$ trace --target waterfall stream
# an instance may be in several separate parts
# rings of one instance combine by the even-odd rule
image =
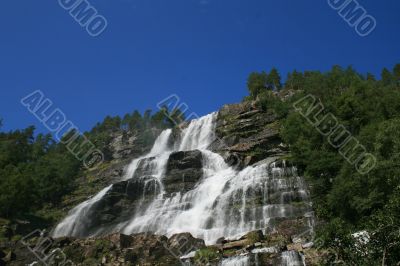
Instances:
[[[139,166],[146,169],[146,174],[151,176],[159,183],[160,187],[158,194],[149,205],[144,205],[128,219],[113,226],[112,231],[117,231],[127,234],[151,231],[155,233],[170,236],[176,233],[189,232],[195,237],[204,239],[207,244],[214,244],[218,238],[235,239],[250,231],[267,228],[278,218],[283,217],[300,216],[310,210],[294,206],[290,201],[294,198],[300,198],[307,202],[308,193],[303,181],[296,173],[296,168],[272,163],[261,163],[238,170],[226,164],[223,158],[218,154],[207,149],[215,139],[215,130],[217,113],[213,113],[193,121],[182,131],[178,139],[171,143],[171,129],[164,130],[156,140],[151,151],[147,154],[132,161],[126,170],[123,179],[140,178],[137,174]],[[164,192],[163,179],[170,154],[177,151],[191,151],[198,150],[202,153],[203,175],[194,188],[186,192],[179,192],[168,195]],[[78,235],[79,230],[84,229],[81,225],[87,216],[92,205],[102,198],[113,185],[101,191],[95,196],[72,209],[66,218],[58,224],[53,233],[54,237]],[[224,261],[221,265],[247,265],[247,256]],[[292,263],[294,254],[285,253],[283,259],[287,265],[298,265]]]

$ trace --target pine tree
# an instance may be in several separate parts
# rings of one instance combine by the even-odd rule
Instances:
[[[250,93],[250,96],[254,99],[264,90],[267,88],[267,81],[268,75],[264,71],[260,73],[256,72],[252,72],[249,76],[247,82],[247,86]]]
[[[385,67],[382,71],[381,76],[381,81],[384,86],[388,86],[388,85],[392,84],[393,80],[393,76],[391,72],[386,68]]]
[[[279,73],[277,69],[276,68],[272,68],[271,72],[268,74],[267,79],[267,87],[270,89],[274,90],[278,90],[280,89],[282,85],[281,84],[281,78]]]
[[[399,83],[400,83],[400,64],[396,64],[393,70],[393,76],[396,82]]]

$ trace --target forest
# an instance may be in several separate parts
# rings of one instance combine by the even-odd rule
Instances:
[[[310,186],[313,205],[318,221],[316,233],[322,249],[333,250],[336,255],[333,260],[339,259],[350,265],[396,265],[400,258],[400,63],[391,70],[383,68],[380,79],[369,73],[362,75],[351,67],[344,68],[335,66],[328,72],[312,71],[291,71],[283,81],[278,70],[274,68],[268,72],[254,72],[249,75],[247,82],[249,95],[244,97],[243,101],[254,101],[261,109],[275,113],[281,124],[280,134],[290,150],[289,160],[298,167]],[[0,133],[0,217],[7,219],[25,219],[29,216],[40,216],[42,209],[49,205],[57,207],[63,197],[74,189],[74,180],[83,174],[84,169],[81,163],[72,156],[63,144],[56,142],[50,134],[36,134],[34,126],[23,129]],[[312,95],[322,102],[327,112],[332,113],[343,126],[376,157],[377,162],[374,168],[366,174],[359,173],[303,116],[294,110],[293,103],[307,95]],[[109,144],[111,140],[111,131],[135,131],[143,143],[152,143],[156,137],[149,132],[153,128],[165,129],[175,127],[174,120],[184,121],[184,114],[178,110],[163,109],[153,113],[150,109],[142,113],[136,110],[123,116],[106,117],[89,131],[84,133],[105,155],[105,160],[110,160]],[[352,232],[368,231],[369,239],[366,245],[358,246]],[[2,124],[8,121],[0,121],[0,131]]]

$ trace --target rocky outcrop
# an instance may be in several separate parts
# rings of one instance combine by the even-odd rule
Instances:
[[[108,146],[109,151],[111,155],[110,159],[114,160],[118,160],[131,159],[139,156],[149,151],[156,137],[161,133],[162,129],[158,128],[152,128],[148,129],[144,132],[139,133],[139,132],[127,130],[118,130],[110,133],[111,135],[111,140]]]
[[[251,165],[267,157],[280,156],[286,153],[287,149],[283,144],[279,136],[279,132],[280,124],[275,114],[269,111],[264,111],[256,106],[256,102],[244,102],[238,104],[224,105],[219,112],[216,129],[217,139],[210,147],[213,151],[220,153],[224,157],[228,163],[241,167]]]
[[[172,153],[169,157],[167,165],[167,168],[163,182],[164,182],[165,190],[168,193],[180,192],[184,193],[192,189],[201,178],[203,175],[203,171],[202,169],[203,165],[202,160],[203,160],[201,151],[195,150],[193,151],[180,151]]]
[[[168,246],[170,251],[178,257],[181,257],[189,253],[203,248],[206,246],[204,240],[196,238],[195,238],[189,233],[178,233],[180,234],[175,234],[170,237],[168,241]]]
[[[143,233],[130,235],[118,234],[120,233],[97,238],[79,239],[65,237],[56,239],[35,237],[27,239],[24,245],[20,241],[7,255],[0,250],[0,254],[3,258],[3,262],[7,261],[7,265],[35,265],[33,263],[39,259],[33,253],[36,247],[37,251],[47,255],[46,262],[50,265],[74,265],[70,263],[62,264],[69,261],[78,266],[83,265],[101,265],[124,266],[128,265],[159,266],[168,266],[181,265],[180,258],[184,252],[193,251],[205,247],[203,240],[194,238],[190,233],[177,234],[169,238],[151,233]],[[46,247],[39,245],[44,239],[46,243]]]
[[[162,266],[175,266],[190,261],[192,265],[205,266],[215,266],[230,262],[245,260],[248,266],[265,265],[287,265],[288,260],[301,262],[304,255],[308,265],[320,265],[330,254],[313,248],[312,243],[304,244],[294,243],[285,233],[277,232],[265,235],[260,231],[253,231],[235,240],[221,240],[219,244],[206,246],[203,240],[195,238],[189,233],[182,233],[173,235],[169,238],[151,233],[143,233],[128,235],[117,233],[102,237],[82,239],[67,237],[53,239],[43,236],[33,236],[17,242],[12,246],[6,248],[0,245],[0,260],[3,265],[30,265],[39,259],[32,253],[36,251],[47,255],[46,260],[49,265],[73,265],[61,263],[69,260],[77,266],[86,265],[104,265],[121,266],[125,265]]]

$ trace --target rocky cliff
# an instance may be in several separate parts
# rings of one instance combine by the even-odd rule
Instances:
[[[310,265],[316,264],[321,258],[315,255],[310,243],[314,220],[306,184],[298,175],[295,167],[286,160],[288,149],[279,136],[280,123],[273,111],[263,111],[253,101],[223,106],[217,115],[202,122],[183,125],[170,131],[163,145],[170,147],[161,151],[156,143],[152,148],[135,145],[135,136],[130,133],[115,133],[111,146],[113,159],[82,178],[80,188],[65,200],[64,211],[76,211],[63,221],[69,228],[58,231],[70,236],[64,238],[54,233],[47,251],[59,249],[66,258],[77,265],[178,265],[182,263],[189,265],[303,265],[305,261]],[[25,265],[37,260],[27,248],[34,249],[38,238],[34,238],[27,242],[18,242],[4,248],[2,263],[13,265]],[[81,202],[108,186],[97,199]],[[218,193],[209,204],[204,193]],[[86,205],[78,210],[72,208],[79,203]],[[56,258],[54,263],[61,265],[62,258]],[[214,180],[208,188],[205,180]],[[187,139],[197,133],[196,139]],[[212,192],[216,187],[220,187],[220,191]],[[127,174],[133,166],[132,175]],[[178,229],[182,228],[179,233],[172,233]],[[222,173],[229,178],[221,177]]]

